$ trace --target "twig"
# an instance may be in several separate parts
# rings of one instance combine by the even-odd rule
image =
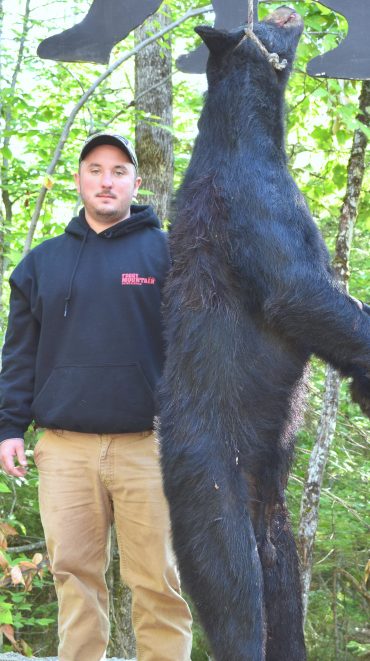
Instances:
[[[142,98],[148,94],[152,92],[163,85],[168,81],[168,79],[172,78],[172,74],[170,74],[164,78],[157,83],[148,88],[135,97],[127,106],[128,107],[136,106],[138,100]]]
[[[337,568],[337,573],[341,574],[343,576],[351,583],[352,587],[354,587],[356,591],[358,591],[364,599],[370,602],[370,594],[363,585],[360,584],[349,572],[342,568]]]
[[[12,547],[8,547],[5,552],[17,552],[15,553],[27,552],[47,547],[45,541],[39,541],[41,542],[37,542],[20,546]]]

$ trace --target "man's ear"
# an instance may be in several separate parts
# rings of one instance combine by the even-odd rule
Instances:
[[[207,25],[199,26],[194,28],[196,33],[200,36],[208,48],[210,52],[217,55],[223,53],[237,45],[242,37],[244,31],[240,30],[240,34],[235,32],[231,33],[224,30],[219,30]]]
[[[76,173],[73,175],[76,187],[78,193],[80,193],[80,180],[79,173]]]
[[[136,196],[142,183],[142,178],[139,176],[137,176],[135,181],[134,192],[134,196]]]

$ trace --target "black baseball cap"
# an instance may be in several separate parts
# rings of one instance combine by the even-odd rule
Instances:
[[[102,132],[101,133],[95,134],[89,137],[86,141],[80,153],[79,162],[81,163],[91,150],[100,145],[109,144],[117,147],[126,153],[136,170],[138,170],[138,162],[134,147],[130,141],[126,138],[117,134]]]

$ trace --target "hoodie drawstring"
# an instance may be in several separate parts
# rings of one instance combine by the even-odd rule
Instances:
[[[68,310],[68,306],[71,299],[72,289],[74,278],[81,258],[83,250],[85,246],[89,231],[89,227],[84,235],[84,236],[79,250],[74,268],[71,275],[69,287],[67,295],[65,299],[64,313],[64,317],[67,317]]]

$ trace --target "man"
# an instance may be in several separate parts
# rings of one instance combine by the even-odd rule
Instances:
[[[35,459],[39,472],[40,510],[59,603],[59,661],[99,661],[104,659],[109,636],[108,599],[105,575],[109,554],[110,523],[115,520],[123,578],[133,592],[132,618],[137,642],[138,661],[189,661],[191,648],[191,615],[180,593],[179,580],[171,546],[168,512],[162,489],[158,453],[153,432],[154,390],[163,365],[163,345],[160,310],[161,290],[169,262],[165,236],[151,207],[130,205],[141,184],[134,149],[124,137],[101,133],[89,139],[82,149],[76,185],[85,206],[69,224],[63,235],[40,244],[17,266],[11,277],[12,294],[1,376],[0,461],[5,472],[20,478],[26,471],[23,435],[33,418],[45,431],[35,448]]]

